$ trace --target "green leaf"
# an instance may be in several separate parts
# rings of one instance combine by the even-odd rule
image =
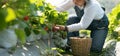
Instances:
[[[118,19],[116,20],[120,20],[120,12],[118,13],[116,18]]]
[[[46,31],[42,29],[41,31],[41,35],[42,34],[44,35],[48,33]]]
[[[37,1],[35,0],[29,0],[30,3],[35,3]]]
[[[24,30],[27,36],[29,36],[31,33],[31,29],[28,27],[27,26]]]
[[[12,8],[7,8],[7,10],[8,14],[6,18],[6,22],[9,22],[16,19],[16,16]]]
[[[43,12],[45,10],[44,6],[40,6],[39,8],[41,9],[39,10]]]
[[[44,24],[44,22],[45,18],[40,18],[40,23],[43,24]]]
[[[36,35],[40,33],[40,29],[33,29],[33,31]]]
[[[26,36],[24,30],[20,29],[15,29],[15,32],[18,38],[23,45],[26,41]]]
[[[46,16],[42,16],[41,18],[40,16],[40,23],[43,24],[44,24]]]
[[[0,31],[6,28],[7,25],[4,19],[2,17],[0,20]]]
[[[0,31],[6,28],[7,27],[7,23],[5,22],[5,18],[7,14],[7,13],[4,9],[0,9]]]
[[[42,6],[43,6],[43,1],[41,0],[37,0],[36,3],[37,7]]]

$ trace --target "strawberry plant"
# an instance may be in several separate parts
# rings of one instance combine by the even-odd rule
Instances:
[[[45,0],[2,0],[0,3],[0,15],[1,19],[0,20],[1,24],[0,27],[0,31],[1,31],[8,28],[13,29],[14,29],[18,38],[19,40],[20,38],[21,43],[25,43],[26,37],[30,35],[32,31],[33,32],[36,34],[36,35],[40,33],[42,34],[46,34],[48,32],[52,32],[52,26],[56,24],[59,24],[64,25],[66,21],[67,16],[67,12],[60,12],[56,11],[54,6],[53,6],[49,3],[45,2]],[[13,27],[17,25],[18,25],[18,27]]]
[[[109,33],[111,37],[112,38],[117,39],[118,37],[118,32],[114,29],[117,29],[117,27],[120,27],[120,4],[118,5],[114,8],[113,8],[111,13],[108,14],[108,17],[110,22],[109,29]]]
[[[20,42],[21,44],[25,44],[27,40],[28,37],[35,37],[31,34],[37,35],[41,34],[45,34],[48,33],[50,38],[49,39],[54,36],[52,36],[53,31],[54,31],[56,30],[52,29],[52,26],[57,25],[55,24],[65,25],[65,24],[67,17],[68,13],[66,12],[60,12],[56,11],[54,6],[53,6],[49,3],[45,2],[45,0],[2,0],[0,3],[0,17],[1,17],[0,21],[1,23],[0,28],[0,32],[1,32],[6,29],[10,29],[14,30],[15,33],[17,38]],[[58,34],[63,34],[60,37],[64,37],[66,34],[63,33],[66,33],[62,31]],[[50,50],[48,49],[48,51],[52,51]],[[14,46],[16,44],[15,42]],[[54,32],[57,33],[59,32]],[[48,53],[50,52],[45,52]],[[7,35],[9,35],[8,33]]]

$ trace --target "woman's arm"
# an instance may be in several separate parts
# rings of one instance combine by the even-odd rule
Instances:
[[[56,10],[60,12],[64,11],[74,6],[75,6],[73,2],[73,0],[65,0],[64,3],[59,4],[61,5],[56,6]]]
[[[69,32],[78,31],[84,29],[86,29],[92,22],[96,15],[97,9],[98,9],[97,6],[93,5],[85,9],[84,14],[82,17],[81,21],[78,23],[70,25],[67,26]]]

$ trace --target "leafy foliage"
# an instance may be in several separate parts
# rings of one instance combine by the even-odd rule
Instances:
[[[111,13],[108,14],[109,19],[110,23],[109,28],[109,32],[111,37],[116,37],[117,39],[118,35],[118,34],[119,33],[114,30],[118,27],[120,27],[120,4],[118,5],[114,8],[113,8]]]
[[[21,43],[24,44],[26,42],[25,37],[26,37],[25,32],[21,29],[15,29],[15,32]]]
[[[53,6],[49,3],[45,2],[45,0],[2,0],[0,3],[0,15],[1,19],[0,20],[1,24],[0,27],[0,31],[2,31],[4,29],[10,28],[12,25],[13,30],[14,28],[16,33],[18,35],[18,39],[19,39],[23,42],[21,43],[25,43],[25,41],[26,37],[30,35],[32,31],[33,32],[36,34],[40,34],[38,33],[45,34],[50,31],[52,31],[52,26],[56,24],[63,24],[61,25],[65,24],[65,23],[67,16],[67,12],[60,12],[56,11],[54,6]],[[14,27],[16,24],[20,26],[17,28],[15,28]]]

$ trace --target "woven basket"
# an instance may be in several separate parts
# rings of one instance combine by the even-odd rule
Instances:
[[[71,37],[70,40],[71,44],[71,48],[74,56],[88,56],[89,55],[91,46],[92,40],[91,38],[81,38],[75,37]]]

